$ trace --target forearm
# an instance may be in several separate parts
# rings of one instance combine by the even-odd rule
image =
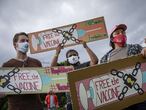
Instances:
[[[54,56],[52,61],[51,66],[57,66],[58,59],[59,53],[60,55],[61,49],[64,48],[60,45],[62,44],[59,44],[56,49],[56,54]]]
[[[53,66],[57,66],[58,58],[59,54],[57,53],[56,53],[53,58],[52,62],[51,63],[51,68]]]
[[[98,63],[98,59],[94,52],[88,47],[85,48],[89,56],[91,61],[90,60],[90,65],[94,65]]]

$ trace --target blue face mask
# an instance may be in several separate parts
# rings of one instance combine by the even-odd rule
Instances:
[[[28,42],[21,42],[23,43],[18,43],[18,45],[17,50],[23,53],[26,53],[28,50],[29,45]]]

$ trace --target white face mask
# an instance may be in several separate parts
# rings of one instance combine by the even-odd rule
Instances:
[[[79,62],[79,57],[77,56],[72,56],[68,58],[67,58],[69,63],[72,64],[77,64],[75,63]]]
[[[23,52],[21,53],[26,53],[28,50],[29,45],[28,42],[21,42],[23,43],[18,43],[18,45],[17,50]]]

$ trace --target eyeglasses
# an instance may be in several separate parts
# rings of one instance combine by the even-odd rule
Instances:
[[[21,39],[20,42],[29,42],[29,40],[27,39]]]

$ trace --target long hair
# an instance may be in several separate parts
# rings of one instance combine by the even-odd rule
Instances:
[[[113,41],[112,42],[113,36],[111,33],[110,39],[110,43],[108,44],[113,48],[111,49],[115,49],[115,45]]]

